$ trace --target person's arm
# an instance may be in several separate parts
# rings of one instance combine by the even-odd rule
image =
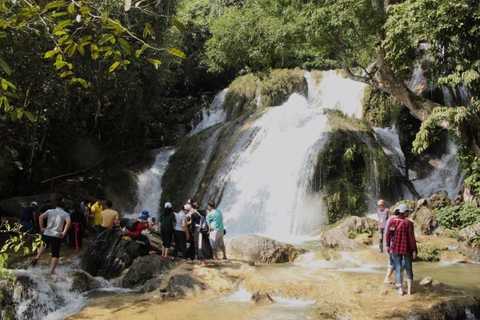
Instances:
[[[387,253],[390,253],[390,246],[391,242],[390,235],[390,226],[392,223],[393,219],[390,219],[386,225],[385,228],[385,243],[387,251]]]
[[[42,214],[40,215],[38,221],[39,219],[40,230],[42,234],[45,229],[43,226],[44,226],[43,219],[44,221],[45,214]]]
[[[416,241],[414,233],[414,227],[413,223],[409,223],[408,230],[408,240],[410,244],[410,247],[413,248],[413,259],[416,259],[417,257],[417,248]]]
[[[37,210],[33,211],[33,220],[36,227],[38,227],[37,220],[37,215],[36,211]]]
[[[189,240],[190,237],[188,229],[188,225],[186,221],[187,220],[182,220],[182,226],[186,235],[186,239]]]
[[[69,219],[67,219],[63,230],[61,233],[61,238],[63,238],[67,233],[71,225],[71,220]]]

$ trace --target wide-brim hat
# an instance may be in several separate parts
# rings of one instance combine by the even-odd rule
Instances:
[[[149,212],[147,210],[143,210],[139,218],[142,220],[149,220],[147,219],[151,216],[149,216]]]

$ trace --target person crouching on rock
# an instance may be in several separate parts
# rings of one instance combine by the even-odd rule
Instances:
[[[144,242],[145,245],[150,255],[151,254],[156,254],[157,252],[152,249],[150,242],[147,236],[142,234],[143,230],[148,230],[151,228],[148,222],[149,214],[148,210],[143,210],[141,214],[137,219],[138,223],[136,223],[136,227],[133,231],[126,229],[125,230],[129,237],[133,240],[138,240]]]

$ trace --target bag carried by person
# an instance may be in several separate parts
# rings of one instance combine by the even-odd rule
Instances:
[[[199,231],[203,233],[208,233],[209,231],[209,227],[206,220],[205,216],[201,215],[200,214],[201,219],[200,217],[199,227]]]
[[[139,222],[137,219],[130,219],[126,222],[125,227],[126,229],[130,231],[135,231],[137,230],[137,226]]]

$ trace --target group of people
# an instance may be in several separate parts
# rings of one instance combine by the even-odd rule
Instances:
[[[385,239],[386,254],[389,254],[389,264],[386,276],[383,283],[390,284],[390,277],[395,270],[395,285],[397,288],[396,293],[401,296],[405,294],[412,294],[413,270],[412,263],[417,257],[418,252],[416,242],[414,230],[414,225],[411,220],[407,219],[412,209],[405,204],[400,204],[392,213],[386,208],[384,199],[377,202],[378,208],[379,247],[379,251],[383,253],[383,240]],[[403,271],[406,270],[406,276],[407,280],[406,285],[406,292],[403,287]]]
[[[227,259],[226,251],[223,239],[225,231],[223,223],[223,214],[215,205],[213,201],[208,202],[206,211],[199,210],[199,204],[189,199],[179,212],[175,214],[172,209],[172,205],[169,201],[165,203],[163,212],[160,215],[159,224],[161,237],[163,242],[162,249],[162,258],[169,260],[174,260],[181,251],[182,257],[187,264],[192,264],[196,256],[200,265],[206,265],[206,259],[212,259],[219,260],[217,250],[219,247],[223,254],[223,259]],[[169,250],[172,244],[173,239],[175,243],[172,255],[169,255]]]
[[[72,208],[68,208],[64,200],[64,196],[56,196],[56,202],[54,206],[50,199],[44,200],[44,204],[39,211],[37,202],[33,201],[28,206],[24,208],[20,219],[21,231],[27,233],[27,244],[31,243],[33,235],[38,231],[41,233],[43,242],[47,246],[41,246],[38,251],[36,257],[31,261],[30,265],[35,266],[38,260],[48,247],[51,247],[52,254],[51,267],[51,274],[55,274],[55,269],[57,265],[60,252],[61,243],[68,243],[68,247],[78,250],[82,247],[85,238],[89,237],[88,226],[91,225],[94,235],[97,236],[101,232],[106,229],[114,227],[119,224],[118,212],[112,209],[114,203],[108,199],[106,202],[106,209],[104,210],[102,204],[103,198],[99,196],[93,206],[90,206],[90,200],[86,199],[79,203],[74,203]]]

